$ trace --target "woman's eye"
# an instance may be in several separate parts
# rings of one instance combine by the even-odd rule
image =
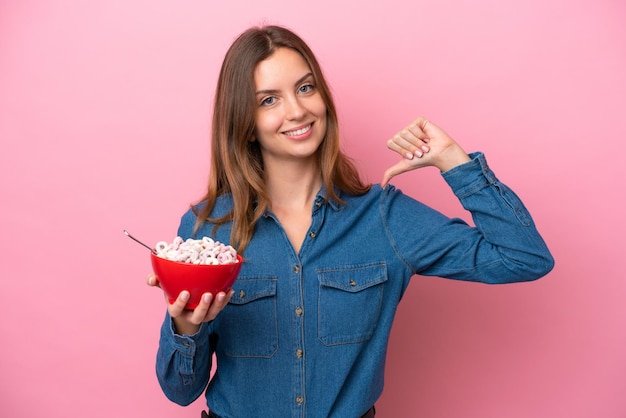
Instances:
[[[313,90],[314,88],[315,87],[311,84],[304,84],[306,85],[302,85],[299,89],[299,92],[302,93],[307,93]]]
[[[271,97],[271,96],[262,100],[261,105],[263,106],[267,106],[271,105],[276,101],[275,97]]]

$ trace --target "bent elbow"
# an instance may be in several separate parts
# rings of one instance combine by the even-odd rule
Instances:
[[[537,255],[531,263],[527,267],[530,280],[536,280],[540,279],[550,273],[554,267],[554,258],[547,249],[544,253]]]
[[[199,397],[200,393],[195,393],[191,390],[180,389],[182,388],[178,386],[169,385],[166,381],[159,380],[159,383],[163,392],[167,398],[167,399],[176,404],[183,407],[188,406],[191,404]]]
[[[554,257],[550,254],[547,254],[547,257],[545,258],[544,269],[541,274],[538,278],[545,276],[553,270],[555,265],[555,261]]]
[[[538,255],[525,263],[516,263],[516,267],[511,269],[511,271],[516,273],[512,275],[511,279],[505,282],[511,283],[518,282],[528,282],[537,280],[544,277],[553,270],[555,264],[555,260],[549,252],[545,252],[547,253]]]
[[[541,257],[536,266],[532,269],[532,273],[534,278],[531,280],[536,280],[541,278],[545,276],[552,271],[555,265],[555,261],[553,257],[549,252],[543,257]]]

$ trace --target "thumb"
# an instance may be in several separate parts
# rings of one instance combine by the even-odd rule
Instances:
[[[411,170],[413,166],[410,161],[411,160],[402,159],[395,164],[385,170],[381,182],[381,187],[385,188],[389,181],[395,176],[404,172]]]
[[[146,279],[146,283],[150,286],[156,287],[160,287],[160,282],[159,284],[158,277],[153,273],[152,273],[148,275]]]

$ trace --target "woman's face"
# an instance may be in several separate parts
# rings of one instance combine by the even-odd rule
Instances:
[[[299,53],[288,48],[279,48],[268,58],[257,65],[254,76],[256,90],[255,139],[259,142],[265,165],[275,162],[314,159],[326,133],[326,106],[316,86],[311,70]]]

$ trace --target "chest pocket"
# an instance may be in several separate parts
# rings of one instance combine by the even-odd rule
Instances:
[[[318,270],[319,290],[318,313],[318,336],[321,342],[326,345],[332,345],[363,342],[370,339],[377,325],[383,299],[384,284],[387,280],[387,272],[385,263],[381,263],[328,270]]]
[[[276,298],[276,278],[245,278],[239,277],[233,286],[234,294],[229,303],[218,316],[219,324],[218,332],[219,336],[218,350],[231,357],[264,357],[268,358],[274,355],[278,347],[278,332]]]

